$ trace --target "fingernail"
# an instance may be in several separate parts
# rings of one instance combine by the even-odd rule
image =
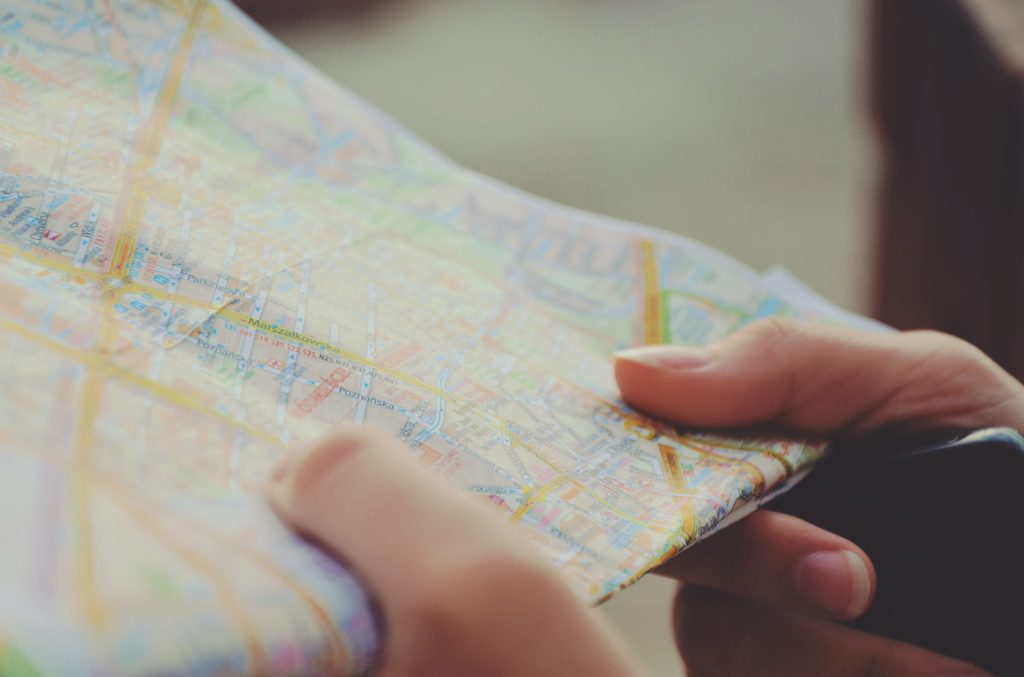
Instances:
[[[614,356],[617,360],[625,360],[646,366],[667,369],[693,369],[706,365],[710,360],[708,353],[703,349],[680,346],[658,345],[649,345],[616,352]]]
[[[857,616],[864,611],[868,603],[871,590],[870,574],[861,557],[850,551],[822,551],[805,556],[798,564],[795,571],[795,588],[798,596],[807,604],[825,611],[847,617]]]

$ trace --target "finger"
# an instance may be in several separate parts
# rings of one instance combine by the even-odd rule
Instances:
[[[274,506],[285,520],[368,572],[380,582],[381,589],[394,590],[397,598],[411,580],[405,553],[430,552],[434,560],[448,557],[458,560],[463,549],[511,551],[503,530],[495,531],[493,523],[469,497],[452,490],[435,477],[416,467],[408,452],[382,433],[368,428],[349,428],[340,430],[306,450],[291,455],[273,471],[269,491]],[[370,525],[388,527],[381,530]]]
[[[780,607],[813,612],[827,617],[847,619],[860,615],[869,605],[875,589],[875,574],[872,564],[864,552],[851,542],[792,516],[769,511],[758,511],[682,553],[659,568],[657,573],[693,584]]]
[[[743,675],[758,675],[764,677],[802,675],[829,675],[833,677],[897,677],[986,675],[984,671],[961,661],[943,656],[909,644],[875,636],[809,616],[782,611],[702,588],[685,586],[676,598],[673,611],[675,636],[689,677]]]
[[[639,409],[682,424],[710,427],[727,427],[772,422],[806,433],[867,432],[884,427],[971,428],[997,424],[1024,428],[1024,388],[976,348],[958,339],[934,332],[872,333],[774,319],[758,322],[703,350],[674,346],[650,346],[618,353],[615,373],[625,401]]]
[[[552,667],[570,672],[583,670],[597,674],[628,674],[629,662],[614,636],[595,620],[551,569],[542,562],[512,528],[475,501],[418,467],[406,448],[380,433],[360,426],[341,430],[274,469],[268,489],[273,505],[286,522],[351,563],[378,598],[387,628],[387,669],[395,674],[478,674],[497,669],[497,674],[539,674]],[[521,647],[528,644],[535,650],[522,653]]]

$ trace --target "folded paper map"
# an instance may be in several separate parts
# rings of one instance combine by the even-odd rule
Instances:
[[[260,493],[267,468],[290,447],[318,438],[342,421],[377,426],[404,442],[421,463],[514,522],[585,600],[599,602],[709,531],[737,509],[773,492],[822,455],[821,443],[682,433],[632,412],[618,399],[609,356],[618,348],[645,343],[707,344],[762,316],[821,314],[787,301],[754,272],[695,242],[553,205],[462,169],[280,46],[226,1],[14,0],[0,11],[0,674],[305,674],[364,671],[382,649],[369,601],[344,568],[277,522]]]

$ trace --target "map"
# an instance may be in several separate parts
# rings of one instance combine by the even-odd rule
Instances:
[[[376,426],[399,438],[422,463],[517,525],[584,599],[599,603],[820,458],[822,443],[681,432],[632,412],[618,399],[610,357],[616,349],[647,343],[706,344],[762,316],[815,314],[782,298],[756,273],[701,244],[545,202],[461,168],[281,46],[223,0],[15,0],[0,9],[0,645],[0,673],[7,675],[357,673],[370,667],[382,648],[369,599],[343,567],[281,526],[262,497],[264,479],[275,458],[347,421]]]

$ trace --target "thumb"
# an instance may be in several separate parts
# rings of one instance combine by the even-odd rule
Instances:
[[[635,408],[681,424],[706,427],[732,427],[772,422],[804,434],[834,433],[861,434],[884,428],[971,428],[994,425],[1024,428],[1024,387],[972,345],[937,332],[874,333],[773,319],[757,322],[705,349],[670,346],[645,346],[616,354],[616,377],[625,401]]]
[[[383,618],[388,645],[382,675],[548,674],[633,675],[630,659],[611,630],[590,614],[559,576],[517,532],[476,500],[423,469],[397,440],[365,427],[343,427],[306,450],[286,457],[272,472],[267,490],[274,509],[289,525],[348,562],[376,596]]]

